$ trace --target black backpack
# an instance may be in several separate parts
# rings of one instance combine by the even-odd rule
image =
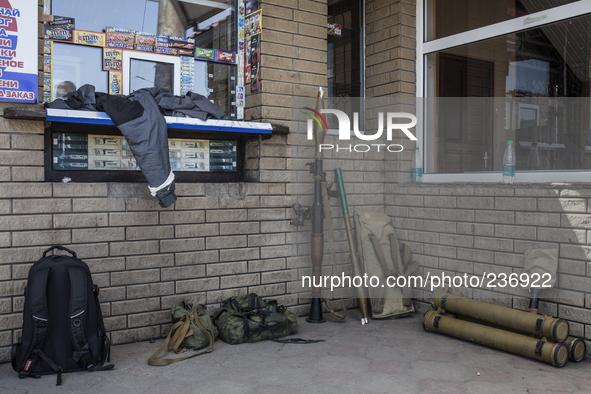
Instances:
[[[66,372],[86,370],[90,371],[112,369],[113,365],[103,366],[105,361],[110,361],[110,343],[105,331],[98,298],[99,288],[93,284],[89,268],[83,261],[79,260],[74,252],[61,246],[53,246],[44,252],[42,257],[30,268],[25,295],[22,336],[17,344],[13,345],[11,355],[12,367],[18,373],[20,378],[35,377],[46,374],[57,373],[57,385],[61,385],[61,373]],[[46,255],[54,249],[59,249],[70,253],[72,257],[65,255]]]

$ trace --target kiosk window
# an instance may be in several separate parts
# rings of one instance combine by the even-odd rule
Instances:
[[[167,63],[135,59],[131,59],[130,70],[130,92],[132,92],[142,88],[159,87],[173,92],[174,80],[174,65]]]
[[[100,32],[104,30],[105,26],[123,27],[130,30],[147,32],[157,34],[159,2],[151,0],[112,0],[92,1],[70,0],[52,0],[52,14],[55,15],[71,17],[75,19],[77,29],[87,30]]]
[[[102,48],[96,48],[87,46],[66,44],[54,42],[53,47],[52,100],[63,96],[69,92],[76,90],[81,86],[85,84],[94,85],[97,92],[108,92],[107,84],[108,78],[108,73],[102,70]]]

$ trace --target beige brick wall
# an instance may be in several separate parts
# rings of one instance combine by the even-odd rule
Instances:
[[[523,253],[529,249],[547,248],[559,250],[558,277],[554,290],[542,290],[540,311],[569,320],[571,335],[591,340],[591,305],[588,301],[591,295],[591,192],[589,185],[489,184],[422,184],[401,183],[386,187],[386,212],[391,216],[399,238],[410,245],[416,259],[421,265],[422,275],[463,274],[482,276],[484,272],[493,273],[519,274],[523,272]],[[528,305],[528,293],[509,288],[486,289],[465,290],[468,296],[494,298],[497,302],[520,309],[526,309]],[[420,308],[426,309],[432,293],[427,289],[417,289],[415,296],[425,302]]]
[[[100,300],[106,325],[115,344],[161,337],[166,334],[170,323],[170,306],[183,299],[215,306],[225,298],[250,292],[273,297],[301,314],[297,299],[286,295],[290,274],[287,261],[290,254],[290,157],[289,136],[274,136],[270,139],[257,141],[247,146],[247,182],[216,184],[177,184],[178,200],[172,208],[160,209],[156,199],[150,196],[146,184],[134,183],[54,184],[43,182],[43,142],[44,122],[6,119],[0,115],[0,263],[0,362],[9,360],[10,344],[18,338],[22,321],[23,293],[29,268],[49,245],[61,244],[74,250],[90,266],[94,282],[101,287]],[[317,52],[326,38],[317,38],[323,25],[315,26],[326,12],[326,3],[308,2],[270,2],[263,4],[265,14],[262,52],[261,93],[249,97],[247,116],[252,119],[291,126],[291,94],[297,94],[308,85],[326,84],[326,75],[316,63],[322,64],[322,55]],[[281,26],[286,17],[291,23],[292,31],[284,32]],[[289,38],[286,48],[297,48],[284,53],[277,45]],[[1,110],[14,104],[0,103]],[[299,36],[299,30],[305,30],[307,34]]]

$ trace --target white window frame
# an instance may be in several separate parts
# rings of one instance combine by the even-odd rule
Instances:
[[[426,97],[426,55],[447,49],[509,34],[518,31],[545,25],[591,13],[591,0],[583,0],[554,8],[486,26],[450,36],[425,42],[426,34],[425,18],[427,9],[425,0],[418,0],[416,4],[416,54],[416,98]],[[563,182],[591,182],[591,170],[563,170],[561,171],[518,171],[515,176],[515,182],[542,183]],[[502,181],[502,171],[495,172],[482,172],[446,174],[422,174],[423,182],[442,183],[467,182],[485,182],[494,183]],[[424,127],[426,114],[421,105],[417,105],[417,112],[418,118],[422,116],[423,122],[419,122],[416,127],[417,144],[423,152],[423,169],[425,166],[427,153]],[[417,104],[422,104],[422,100],[417,100]]]
[[[181,73],[180,68],[180,57],[161,54],[131,51],[123,51],[122,60],[122,91],[123,95],[128,95],[132,92],[129,91],[130,85],[131,59],[143,60],[164,63],[172,64],[174,67],[173,95],[180,95],[181,91],[180,80]]]

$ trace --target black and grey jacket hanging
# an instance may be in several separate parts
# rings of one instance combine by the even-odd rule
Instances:
[[[174,174],[171,170],[169,159],[167,125],[163,115],[194,117],[204,120],[209,119],[229,119],[222,110],[213,104],[205,97],[191,92],[185,96],[175,96],[165,90],[158,88],[139,89],[128,96],[109,95],[102,93],[96,93],[93,85],[83,85],[75,92],[71,92],[63,99],[58,99],[45,105],[49,108],[100,111],[106,112],[128,141],[132,153],[149,184],[149,189],[152,195],[158,198],[161,207],[168,207],[176,201],[174,178]]]
[[[152,195],[158,198],[161,207],[167,207],[173,204],[176,200],[174,180],[174,174],[171,169],[169,158],[167,124],[151,94],[146,88],[137,91],[126,97],[121,96],[107,95],[97,97],[97,109],[106,112],[128,141],[131,151],[147,181]]]

